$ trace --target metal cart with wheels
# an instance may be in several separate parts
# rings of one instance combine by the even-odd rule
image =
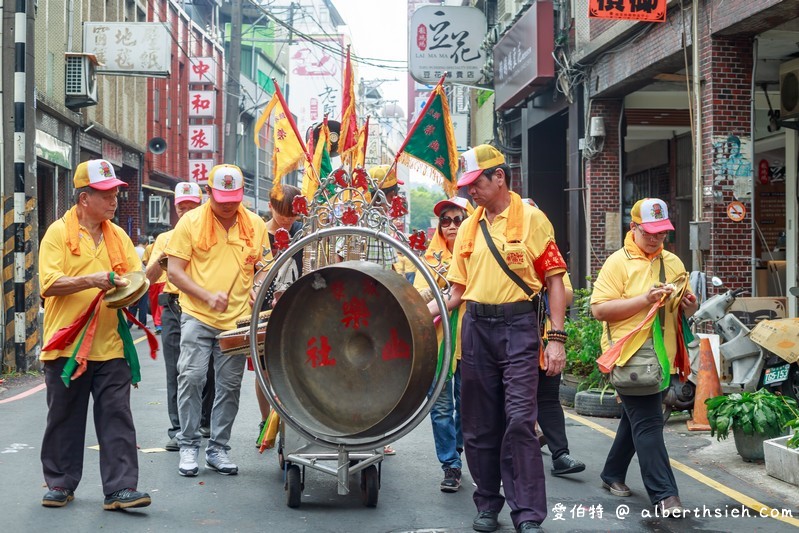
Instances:
[[[436,266],[424,262],[418,255],[424,248],[424,238],[409,241],[391,222],[393,212],[375,204],[381,202],[379,184],[367,182],[363,169],[356,169],[351,176],[340,169],[325,179],[309,205],[304,197],[295,198],[295,212],[304,210],[303,228],[289,245],[274,257],[254,302],[249,341],[255,367],[258,382],[281,421],[277,443],[278,461],[283,472],[287,506],[295,508],[300,506],[308,468],[336,477],[338,495],[349,494],[351,476],[359,475],[359,486],[364,506],[377,506],[382,474],[383,447],[407,434],[425,418],[446,381],[451,341],[444,297],[436,282]],[[438,360],[438,341],[425,301],[403,276],[365,261],[365,253],[357,260],[334,264],[323,260],[321,250],[368,239],[392,248],[409,258],[427,282],[442,316],[445,349],[443,360]],[[297,253],[305,252],[303,275],[284,289],[269,318],[265,344],[258,346],[258,316],[264,308],[267,290]],[[367,187],[378,191],[373,199],[366,195]]]

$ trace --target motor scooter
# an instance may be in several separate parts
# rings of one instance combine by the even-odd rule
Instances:
[[[714,331],[720,338],[720,356],[721,376],[720,381],[722,393],[727,394],[735,392],[751,392],[764,387],[795,399],[799,396],[799,366],[795,363],[787,362],[775,354],[754,342],[749,336],[750,330],[730,309],[737,298],[746,291],[742,289],[731,290],[713,296],[702,303],[697,311],[689,320],[692,330],[703,324],[712,322]],[[691,349],[691,373],[685,382],[680,382],[676,376],[672,376],[669,388],[665,391],[663,403],[664,419],[667,419],[673,410],[692,410],[695,398],[699,361],[698,350]],[[718,288],[724,285],[718,277],[713,277],[711,283]],[[791,289],[791,294],[799,294],[799,290],[795,287]]]

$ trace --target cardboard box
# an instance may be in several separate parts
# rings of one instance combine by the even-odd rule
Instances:
[[[759,345],[776,354],[790,364],[799,360],[799,318],[789,318],[787,319],[761,321],[750,333],[750,338]]]

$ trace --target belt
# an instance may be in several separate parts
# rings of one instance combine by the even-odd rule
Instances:
[[[163,306],[169,303],[177,303],[179,299],[179,294],[168,293],[162,292],[158,298],[158,304]]]
[[[487,317],[502,317],[507,315],[505,314],[514,315],[528,313],[537,310],[538,306],[538,296],[536,295],[533,300],[529,300],[503,304],[483,304],[475,302],[467,302],[467,310],[472,314],[476,316]]]

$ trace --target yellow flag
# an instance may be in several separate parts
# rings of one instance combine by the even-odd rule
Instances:
[[[363,126],[359,129],[355,151],[354,159],[352,163],[354,168],[357,167],[365,167],[365,159],[368,141],[369,117],[368,115]]]
[[[319,137],[316,143],[312,163],[306,161],[302,184],[302,195],[311,201],[319,186],[321,179],[324,179],[331,170],[329,154],[329,141],[330,133],[326,117],[319,132]]]
[[[305,147],[297,132],[293,119],[287,111],[283,98],[278,88],[255,126],[255,144],[260,148],[259,132],[265,123],[268,130],[271,125],[271,133],[273,141],[273,186],[279,194],[281,187],[280,183],[283,176],[296,169],[301,161],[305,156]]]

